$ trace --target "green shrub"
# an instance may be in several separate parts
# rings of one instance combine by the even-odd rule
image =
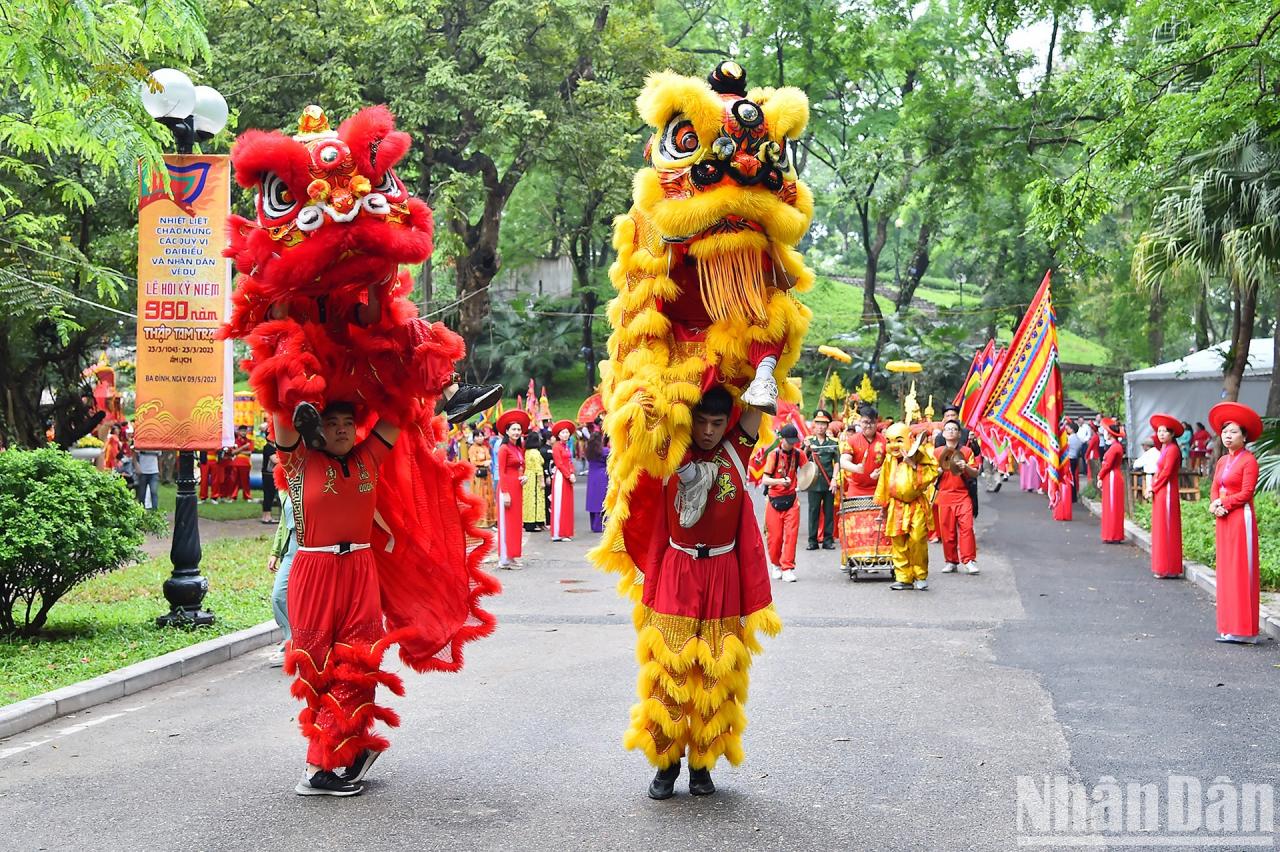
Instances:
[[[140,557],[139,548],[145,531],[163,531],[163,520],[143,509],[122,479],[112,473],[100,471],[54,447],[31,451],[11,450],[0,453],[0,634],[33,635],[44,626],[51,608],[65,594],[85,579],[116,569]]]
[[[1280,504],[1275,493],[1265,492],[1256,494],[1254,503],[1259,531],[1260,571],[1262,589],[1274,591],[1280,590],[1280,534]],[[1215,519],[1208,511],[1207,495],[1201,502],[1182,502],[1182,532],[1185,557],[1212,567],[1216,567]],[[1132,518],[1144,529],[1149,531],[1151,527],[1151,512],[1149,503],[1140,503],[1133,507]],[[1204,477],[1202,482],[1208,483],[1209,477]]]

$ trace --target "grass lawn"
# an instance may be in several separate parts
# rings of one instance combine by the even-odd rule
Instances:
[[[958,289],[953,291],[936,289],[920,286],[914,293],[915,298],[930,302],[942,308],[969,307],[975,307],[981,304],[981,294],[973,287],[963,294],[963,298]]]
[[[201,569],[211,585],[203,605],[217,616],[214,626],[197,629],[157,629],[153,619],[169,610],[160,588],[171,569],[168,557],[155,558],[93,579],[77,587],[55,605],[40,638],[0,640],[0,706],[222,635],[250,627],[271,618],[270,595],[273,577],[265,568],[270,540],[265,536],[251,539],[220,539],[204,545]]]
[[[1197,502],[1181,502],[1181,516],[1184,557],[1211,567],[1217,566],[1214,540],[1215,519],[1208,511],[1208,496]],[[1280,537],[1263,533],[1259,536],[1261,585],[1263,590],[1280,592]],[[1275,493],[1266,492],[1255,495],[1255,508],[1260,531],[1280,529],[1280,500]],[[1139,503],[1133,507],[1131,516],[1144,530],[1151,531],[1151,511],[1149,503]]]
[[[831,343],[848,345],[848,341],[839,339],[842,335],[857,334],[861,331],[862,300],[863,296],[861,289],[854,285],[819,276],[809,291],[797,294],[798,299],[813,311],[814,315],[805,341],[806,346],[814,346]],[[885,314],[891,314],[894,309],[892,300],[877,294],[878,303]]]
[[[1100,344],[1066,329],[1059,327],[1057,331],[1058,335],[1059,353],[1061,361],[1066,364],[1077,364],[1099,366],[1111,365],[1111,355],[1108,349]],[[997,342],[1001,345],[1007,345],[1012,338],[1012,328],[1004,327],[999,330]]]
[[[249,519],[261,516],[261,491],[253,491],[254,499],[247,501],[239,500],[233,503],[206,503],[198,506],[198,516],[203,519],[223,521]],[[161,485],[159,491],[160,508],[171,518],[174,510],[176,495],[176,485]]]

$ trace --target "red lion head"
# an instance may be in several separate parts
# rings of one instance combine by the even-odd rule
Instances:
[[[394,169],[410,147],[410,136],[394,129],[394,117],[384,105],[362,109],[333,132],[321,107],[308,106],[299,120],[299,132],[291,138],[279,132],[247,131],[238,138],[230,153],[237,183],[255,190],[256,221],[231,216],[228,254],[240,273],[255,280],[254,295],[269,302],[296,297],[361,292],[368,287],[392,283],[400,265],[424,262],[432,252],[432,214],[425,202],[411,196]]]

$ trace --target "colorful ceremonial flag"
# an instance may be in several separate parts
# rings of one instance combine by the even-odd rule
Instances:
[[[961,422],[967,423],[972,417],[973,409],[995,367],[997,352],[994,340],[989,340],[985,347],[976,352],[965,380],[952,404],[958,407]]]
[[[1053,487],[1050,494],[1056,493],[1064,465],[1064,443],[1061,436],[1063,397],[1058,361],[1056,321],[1051,298],[1051,272],[1046,272],[1043,282],[1016,331],[1008,348],[993,371],[975,410],[976,419],[992,423],[1041,462]]]
[[[538,410],[538,400],[534,381],[531,377],[529,381],[528,389],[524,399],[524,407],[534,424],[539,423]]]

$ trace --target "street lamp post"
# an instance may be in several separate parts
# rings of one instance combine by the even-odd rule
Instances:
[[[208,588],[208,580],[200,574],[201,547],[199,532],[194,450],[180,450],[178,456],[174,524],[170,555],[172,566],[171,576],[163,583],[163,593],[170,606],[170,612],[155,619],[158,626],[202,626],[214,623],[214,615],[201,607]],[[178,154],[191,154],[196,141],[207,141],[225,126],[228,112],[226,102],[216,90],[206,86],[194,86],[184,72],[167,68],[155,71],[151,76],[157,85],[155,91],[147,81],[140,85],[140,97],[149,114],[172,131]]]

